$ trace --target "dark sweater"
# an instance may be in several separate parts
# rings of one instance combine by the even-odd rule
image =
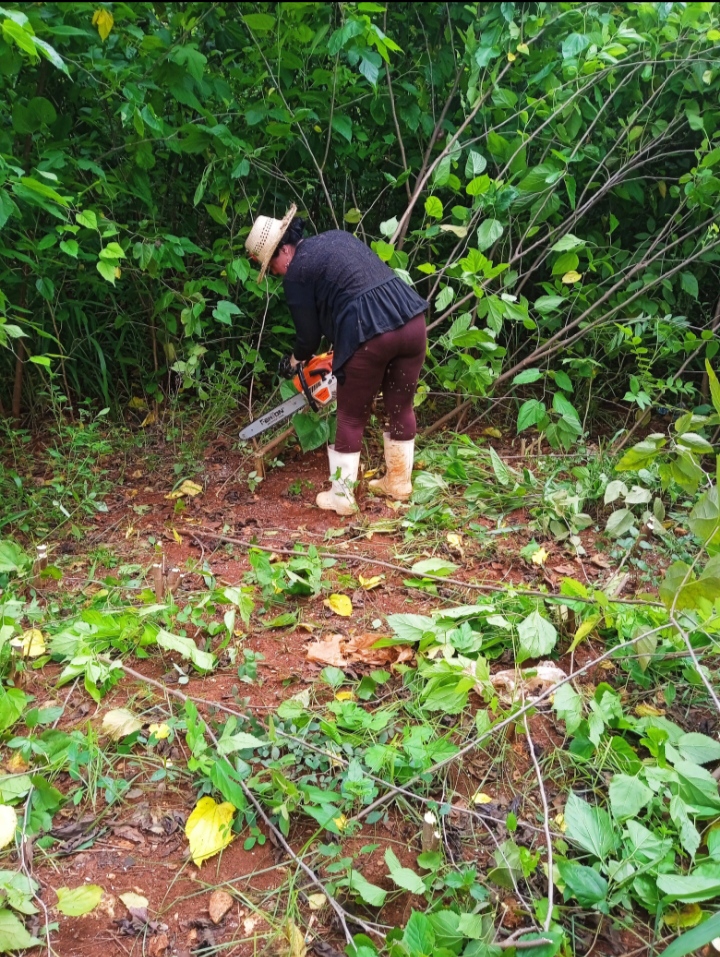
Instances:
[[[333,369],[339,370],[362,343],[382,333],[399,328],[412,318],[428,309],[428,303],[405,283],[362,242],[346,231],[329,231],[303,240],[298,246],[284,278],[284,289],[296,330],[294,356],[300,360],[308,360],[316,352],[323,336],[334,346]]]

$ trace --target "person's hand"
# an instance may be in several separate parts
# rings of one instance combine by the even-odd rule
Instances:
[[[286,355],[281,358],[278,368],[278,374],[283,378],[290,379],[296,375],[300,364],[297,361],[293,355]]]

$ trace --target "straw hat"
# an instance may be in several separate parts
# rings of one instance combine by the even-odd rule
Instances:
[[[258,216],[254,223],[245,243],[245,247],[249,254],[260,263],[259,284],[263,280],[270,262],[285,232],[297,211],[297,206],[292,203],[282,220],[264,216]]]

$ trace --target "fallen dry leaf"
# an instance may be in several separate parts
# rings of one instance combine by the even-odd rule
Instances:
[[[543,566],[550,555],[544,547],[540,547],[533,554],[531,558],[532,563],[538,566]]]
[[[337,692],[335,696],[336,700],[343,701],[350,701],[355,700],[355,696],[354,692],[349,690]]]
[[[345,652],[350,660],[375,665],[384,664],[395,660],[398,653],[397,646],[376,649],[371,648],[382,636],[371,633],[366,633],[361,635],[352,636],[346,643]]]
[[[610,569],[612,566],[612,562],[611,562],[603,556],[599,554],[595,554],[590,556],[588,560],[594,565],[599,568],[604,569]]]
[[[523,699],[532,702],[540,695],[559,682],[567,679],[566,673],[551,662],[542,660],[536,667],[527,669],[528,675],[524,676],[521,669],[507,669],[490,676],[490,682],[495,690],[499,692],[500,698],[505,703]],[[474,662],[463,671],[474,678]]]
[[[569,577],[573,577],[577,572],[577,567],[573,565],[569,564],[563,564],[552,567],[552,570],[557,573]]]
[[[221,890],[215,890],[211,895],[208,909],[210,917],[214,924],[218,925],[233,906],[234,901],[231,895],[225,891]]]
[[[169,949],[170,945],[169,939],[167,933],[161,933],[149,939],[147,952],[150,957],[160,957]]]
[[[327,665],[342,667],[346,666],[348,662],[343,652],[341,644],[343,640],[344,636],[337,634],[327,636],[321,640],[316,640],[307,646],[306,656],[308,660]]]

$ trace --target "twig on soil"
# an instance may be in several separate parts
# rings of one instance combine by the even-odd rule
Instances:
[[[408,568],[364,555],[346,553],[318,552],[318,556],[346,562],[363,562],[399,572],[403,575],[435,581],[445,585],[450,584],[460,588],[507,594],[510,589],[523,596],[560,601],[571,600],[561,595],[513,586],[506,583],[487,583],[467,582],[453,578],[434,575],[424,572],[416,572]],[[255,549],[273,554],[297,556],[297,552],[293,549],[270,547],[245,541],[200,528],[197,534],[191,531],[190,536],[199,546],[204,547],[204,542],[197,536],[202,535],[219,541],[239,546],[248,550]],[[642,605],[646,607],[664,607],[661,602],[654,602],[641,599],[626,599],[612,598],[613,603],[632,605]],[[595,599],[572,596],[572,602],[595,604]],[[298,541],[297,544],[307,548],[311,547],[306,543]]]
[[[553,901],[554,895],[553,864],[553,856],[552,839],[549,826],[549,807],[541,769],[538,761],[528,723],[527,714],[523,714],[523,721],[530,754],[537,779],[543,808],[544,822],[547,850],[547,870],[548,874],[547,911],[543,926],[545,932],[549,931],[552,920]]]

